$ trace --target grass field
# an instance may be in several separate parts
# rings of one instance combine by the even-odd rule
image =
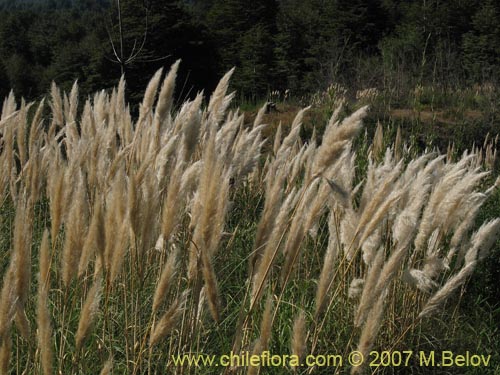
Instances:
[[[100,92],[85,103],[78,103],[78,85],[65,95],[54,84],[49,100],[39,103],[17,103],[12,95],[4,101],[0,123],[0,267],[3,277],[0,299],[0,373],[57,374],[177,374],[263,373],[496,374],[500,373],[498,261],[499,257],[500,199],[495,137],[484,132],[495,124],[497,93],[493,87],[453,93],[422,87],[404,98],[371,90],[349,96],[348,90],[333,86],[325,93],[299,100],[278,99],[275,113],[248,107],[243,115],[231,106],[234,94],[227,94],[231,72],[224,76],[208,100],[200,96],[174,107],[173,96],[178,62],[163,78],[160,70],[147,86],[137,119],[132,117],[124,97],[124,82],[111,92]],[[289,357],[277,366],[224,366],[221,355],[245,353],[263,358],[266,354]],[[474,357],[478,365],[440,367],[443,351]],[[204,361],[213,357],[218,365],[175,364],[179,359]],[[347,359],[354,350],[366,358],[362,366],[352,366]],[[330,368],[321,361],[324,355],[338,355]],[[435,365],[426,359],[435,351]]]

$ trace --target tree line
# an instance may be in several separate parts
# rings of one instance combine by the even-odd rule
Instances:
[[[0,2],[0,95],[5,96],[12,88],[17,95],[32,99],[46,94],[52,80],[67,89],[77,79],[83,94],[115,85],[123,72],[126,76],[129,99],[133,102],[140,97],[146,82],[159,67],[171,65],[176,59],[182,59],[177,95],[182,99],[193,95],[200,90],[211,90],[222,74],[233,66],[237,68],[231,85],[242,99],[258,100],[273,90],[289,90],[294,95],[301,95],[320,90],[335,81],[352,88],[385,87],[401,89],[417,84],[457,85],[467,83],[496,82],[500,75],[500,3],[492,0],[259,0],[11,0]]]

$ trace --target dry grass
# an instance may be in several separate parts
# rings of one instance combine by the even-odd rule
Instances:
[[[228,111],[233,94],[226,94],[232,70],[221,81],[204,109],[201,94],[174,113],[172,107],[177,62],[163,80],[161,70],[153,77],[146,90],[138,119],[133,122],[124,98],[124,80],[111,93],[99,92],[78,111],[76,84],[68,97],[53,86],[50,99],[51,115],[44,119],[41,105],[28,123],[29,104],[18,107],[12,94],[4,102],[0,123],[3,144],[0,153],[0,204],[15,208],[9,264],[4,273],[0,309],[0,369],[5,371],[77,373],[135,373],[164,373],[172,355],[187,353],[223,354],[232,348],[258,353],[273,348],[274,340],[285,341],[291,352],[301,357],[340,348],[347,351],[356,348],[366,354],[377,345],[381,328],[389,327],[393,338],[382,343],[387,347],[417,331],[420,320],[438,312],[487,255],[500,230],[499,219],[485,223],[476,233],[471,232],[479,207],[495,189],[483,184],[489,172],[481,170],[480,152],[465,155],[455,162],[430,152],[411,160],[400,136],[395,147],[384,149],[382,131],[378,130],[363,182],[356,186],[356,156],[352,142],[361,129],[366,107],[340,119],[340,108],[332,115],[319,146],[314,138],[305,142],[298,137],[306,110],[299,111],[289,128],[279,127],[274,139],[264,139],[264,108],[249,125],[237,111]],[[34,214],[39,204],[48,206],[44,221]],[[334,344],[332,337],[341,325],[348,333]],[[245,215],[252,211],[258,218],[245,228]],[[35,326],[39,341],[34,342],[28,325]],[[231,370],[258,374],[258,368]],[[32,264],[32,248],[39,260],[39,266]],[[263,153],[265,142],[274,151]],[[38,268],[38,282],[30,276]],[[241,284],[230,284],[237,274]],[[237,206],[247,211],[238,217]],[[393,322],[404,322],[396,330]]]

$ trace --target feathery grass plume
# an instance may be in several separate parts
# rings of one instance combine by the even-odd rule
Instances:
[[[255,272],[254,268],[257,261],[263,252],[271,234],[274,222],[279,213],[280,206],[279,202],[281,202],[283,191],[283,186],[286,176],[284,172],[284,168],[279,168],[274,162],[269,169],[266,178],[265,199],[263,211],[257,227],[256,235],[253,252],[249,259],[249,263],[251,274]]]
[[[104,262],[105,269],[110,270],[114,251],[116,244],[113,239],[116,239],[125,220],[126,208],[126,201],[122,198],[126,195],[125,188],[126,184],[125,179],[125,173],[123,168],[120,168],[117,172],[110,190],[106,198],[105,225],[105,245],[104,256],[105,264]]]
[[[378,159],[379,156],[383,155],[384,150],[383,139],[383,129],[381,123],[377,120],[377,125],[373,139],[372,145],[371,146],[371,150],[375,158]]]
[[[78,267],[85,237],[84,235],[86,228],[86,220],[88,216],[87,200],[86,195],[86,189],[83,174],[78,174],[78,184],[72,198],[72,203],[65,227],[65,238],[62,252],[61,267],[61,276],[64,288],[67,288],[75,275],[75,271]]]
[[[2,111],[1,120],[3,121],[8,119],[11,115],[15,114],[17,108],[16,106],[16,102],[14,93],[12,89],[9,92],[8,96],[4,100],[2,104]]]
[[[109,125],[108,117],[109,119],[109,113],[107,109],[108,103],[108,95],[105,90],[101,90],[100,92],[96,92],[93,98],[94,109],[94,113],[96,125],[102,129],[105,125]]]
[[[131,146],[134,138],[134,126],[131,113],[130,104],[127,104],[125,100],[125,83],[123,75],[120,80],[118,88],[116,92],[114,110],[114,115],[112,118],[114,119],[112,128],[114,128],[118,134],[120,140],[119,145],[127,146]]]
[[[165,241],[168,241],[174,229],[178,222],[179,218],[182,213],[183,198],[182,196],[184,192],[181,189],[182,179],[185,169],[185,165],[183,159],[178,159],[174,169],[170,176],[168,184],[167,191],[162,210],[161,219],[162,219],[161,226],[161,233]]]
[[[336,183],[341,187],[347,196],[348,197],[341,197],[340,202],[334,202],[333,207],[340,205],[342,208],[350,207],[352,198],[356,195],[357,191],[353,186],[355,177],[356,165],[356,153],[352,151],[352,147],[348,147],[337,163],[339,165],[339,169],[337,169],[334,176],[326,176],[330,178],[334,178]],[[335,198],[338,200],[337,195],[341,195],[337,193]]]
[[[305,353],[306,349],[306,329],[305,314],[302,309],[294,320],[292,332],[291,349],[291,353],[299,358],[299,364]],[[293,369],[296,370],[296,368]]]
[[[463,242],[468,232],[472,227],[475,223],[476,216],[479,212],[481,207],[488,197],[488,194],[476,193],[471,195],[464,205],[467,207],[464,210],[466,213],[459,224],[456,227],[452,236],[450,240],[450,248],[446,256],[446,260],[449,264],[456,253],[459,247]]]
[[[219,291],[216,277],[211,257],[208,253],[207,249],[201,249],[202,272],[203,278],[205,282],[205,288],[207,299],[208,304],[211,315],[215,322],[219,323],[220,317],[220,312],[219,314],[220,306]]]
[[[473,260],[481,261],[485,259],[490,249],[494,245],[498,238],[500,234],[500,218],[497,218],[484,223],[483,223],[479,229],[473,234],[471,238],[472,250],[466,254],[465,259],[464,257],[465,263],[471,262]]]
[[[315,316],[318,316],[322,312],[325,305],[327,295],[331,280],[332,280],[334,263],[338,255],[338,251],[339,243],[337,235],[337,231],[334,212],[330,212],[329,217],[329,235],[328,246],[324,256],[323,263],[318,282],[315,299]]]
[[[335,231],[339,231],[338,235],[338,239],[342,245],[342,249],[346,254],[347,260],[351,259],[357,248],[357,244],[355,244],[355,240],[356,230],[358,226],[359,220],[359,214],[351,207],[347,207],[344,212],[340,221],[340,225],[334,224]]]
[[[155,112],[155,120],[160,128],[164,123],[166,117],[171,109],[173,100],[173,95],[175,86],[175,82],[179,65],[181,60],[177,60],[171,67],[169,72],[163,82],[158,99]]]
[[[155,129],[151,126],[146,126],[152,122],[153,116],[152,111],[157,91],[162,74],[163,69],[161,67],[150,80],[144,94],[143,100],[139,109],[139,117],[136,123],[136,126],[132,141],[134,158],[139,161],[143,161],[152,153],[156,152],[156,145],[158,145],[158,136],[156,135],[151,136]]]
[[[461,222],[461,218],[468,212],[468,208],[464,203],[474,192],[473,190],[481,180],[489,174],[489,172],[477,173],[474,171],[468,171],[463,178],[450,189],[445,197],[436,207],[437,210],[434,218],[435,222],[442,226],[443,233],[448,233],[449,229]]]
[[[59,165],[53,168],[49,175],[49,197],[50,203],[51,229],[51,233],[52,243],[54,247],[56,242],[58,232],[62,221],[62,215],[64,207],[64,197],[65,193],[64,176],[64,169],[59,161]]]
[[[251,356],[259,356],[263,351],[263,349],[260,338],[255,340],[252,350]],[[252,363],[248,366],[247,373],[247,375],[258,375],[260,370],[260,361],[257,365],[253,365]]]
[[[100,373],[100,375],[109,375],[112,373],[113,365],[113,358],[110,356],[106,361]]]
[[[422,318],[430,315],[437,311],[440,306],[446,301],[455,290],[465,283],[467,279],[472,273],[477,263],[475,259],[464,266],[457,274],[452,277],[429,299],[424,307],[420,313],[418,317]]]
[[[81,160],[84,156],[84,152],[81,152],[83,148],[81,142],[80,144],[80,139],[77,127],[75,122],[67,123],[66,124],[62,131],[64,131],[65,137],[63,138],[63,142],[66,147],[65,147],[68,159],[72,162],[76,162],[76,160]]]
[[[233,157],[232,150],[234,150],[234,145],[237,141],[237,137],[244,133],[248,133],[248,129],[244,127],[244,115],[240,114],[238,110],[234,111],[230,110],[226,116],[225,120],[220,126],[217,131],[216,142],[216,150],[219,152],[224,151],[228,154],[223,156],[225,163],[229,162]]]
[[[119,226],[117,236],[114,241],[109,272],[109,285],[112,285],[122,270],[122,266],[125,260],[129,242],[129,228],[128,221],[125,219]]]
[[[258,111],[253,123],[253,128],[255,128],[261,125],[262,125],[264,116],[266,113],[268,108],[269,102],[266,102]]]
[[[6,333],[4,339],[0,341],[0,375],[6,375],[10,373],[9,370],[9,365],[11,356],[12,346],[12,340],[10,337],[10,329]]]
[[[23,193],[18,199],[14,222],[13,245],[13,250],[12,259],[15,264],[15,292],[18,298],[18,301],[23,309],[27,301],[30,287],[31,269],[31,249],[32,227],[33,210]]]
[[[343,122],[339,125],[337,120],[341,107],[337,108],[331,118],[323,136],[322,144],[319,147],[314,159],[311,173],[313,177],[321,175],[342,153],[345,148],[354,138],[358,133],[362,126],[362,121],[368,111],[368,107],[364,106],[342,121]]]
[[[315,148],[315,145],[303,145],[300,149],[298,153],[294,155],[289,165],[289,170],[290,170],[287,174],[287,185],[292,186],[296,184],[296,180],[300,177],[299,173],[304,169],[305,163],[306,160],[303,157],[307,150]]]
[[[95,191],[102,191],[103,185],[103,181],[106,176],[100,175],[99,172],[99,166],[104,158],[100,156],[98,159],[98,154],[100,149],[101,143],[101,139],[95,139],[97,136],[88,134],[89,139],[93,139],[95,140],[88,143],[91,144],[87,161],[87,172],[88,174],[87,179],[89,186],[95,187]],[[83,132],[84,130],[82,128],[82,137],[84,136]]]
[[[31,339],[31,331],[30,324],[26,315],[25,309],[23,305],[18,301],[16,304],[15,323],[17,329],[20,334],[26,341],[30,341]]]
[[[437,171],[432,168],[428,168],[429,164],[426,163],[434,163],[435,160],[429,161],[433,158],[436,158],[436,154],[432,152],[430,153],[425,153],[415,159],[409,161],[403,174],[403,178],[405,183],[412,183],[411,190],[415,191],[419,191],[420,187],[419,184],[421,184],[425,181],[429,182],[430,178],[429,174]],[[437,160],[440,161],[442,157],[437,157]],[[412,193],[408,195],[412,198]],[[423,176],[427,177],[424,179],[421,177]],[[396,162],[399,160],[395,160]]]
[[[10,173],[4,173],[0,174],[0,202],[4,202],[4,200],[6,197],[7,192],[7,188],[9,181]],[[2,157],[2,153],[0,153],[0,169],[5,170],[10,170],[6,167],[7,161],[6,163],[5,158]]]
[[[164,266],[154,294],[153,301],[152,309],[153,313],[157,312],[162,302],[164,301],[169,290],[173,279],[175,275],[177,266],[178,248],[174,245],[170,253]]]
[[[195,151],[198,142],[201,124],[201,113],[200,108],[202,103],[203,97],[203,93],[199,93],[196,97],[193,102],[189,103],[189,106],[185,109],[185,114],[182,118],[183,147],[182,151],[184,160],[187,161],[190,159]],[[181,111],[182,114],[182,108]]]
[[[377,186],[380,185],[380,181],[384,175],[383,172],[388,170],[392,170],[393,167],[392,163],[388,165],[380,164],[375,163],[373,156],[370,152],[368,155],[368,165],[366,173],[366,176],[364,180],[364,184],[357,212],[363,212],[370,202],[371,202]],[[358,190],[362,187],[359,184]]]
[[[13,201],[14,203],[16,200],[16,192],[14,180],[16,173],[16,169],[14,163],[14,135],[12,118],[16,117],[17,113],[9,116],[5,116],[5,107],[7,103],[7,99],[4,103],[4,110],[2,113],[2,119],[0,124],[4,125],[2,130],[0,127],[3,134],[2,147],[2,151],[0,154],[0,158],[3,162],[2,169],[4,172],[0,175],[0,179],[2,179],[2,186],[0,186],[2,196],[1,194],[2,201],[8,187]]]
[[[395,190],[393,195],[392,193],[395,187],[394,183],[400,175],[402,167],[402,162],[399,162],[383,179],[380,183],[379,187],[373,192],[372,198],[360,214],[359,220],[355,232],[348,237],[352,238],[352,244],[349,244],[351,250],[358,248],[359,239],[355,239],[358,234],[369,234],[374,229],[376,225],[385,214],[390,207],[398,198],[399,193]],[[391,194],[391,199],[387,200],[387,199]],[[368,227],[366,226],[370,223],[372,224]]]
[[[268,349],[271,336],[272,327],[273,321],[273,297],[270,293],[266,301],[261,323],[260,326],[260,340],[261,346],[263,351]]]
[[[16,293],[16,286],[15,282],[16,266],[15,260],[11,258],[9,266],[4,276],[1,294],[0,295],[0,344],[8,339],[11,326],[17,310],[18,297]]]
[[[360,241],[363,262],[368,265],[372,262],[377,250],[382,242],[382,227],[386,221],[385,214],[381,219],[381,223],[375,228],[371,234],[367,236],[364,240]],[[389,209],[393,207],[388,206]]]
[[[68,120],[68,122],[75,122],[77,118],[78,102],[78,82],[76,79],[74,83],[73,83],[69,98],[69,107],[68,105],[66,116]]]
[[[309,202],[308,209],[304,211],[304,227],[306,231],[312,232],[312,228],[316,226],[319,218],[327,209],[327,203],[332,196],[332,190],[335,189],[335,191],[342,190],[336,183],[326,177],[318,184],[317,192],[312,198]],[[341,191],[343,192],[339,194],[343,196],[345,192]]]
[[[491,194],[497,189],[500,187],[500,176],[498,176],[492,186],[491,186],[484,192],[486,195],[490,195]]]
[[[196,321],[201,323],[202,320],[205,312],[206,298],[206,289],[204,285],[200,290],[198,304],[196,310],[197,314],[196,315]]]
[[[197,184],[203,165],[201,161],[196,161],[185,169],[182,177],[180,191],[182,191],[186,197],[191,197],[196,188]]]
[[[25,306],[28,300],[28,296],[29,292],[31,275],[31,249],[32,227],[33,209],[32,204],[26,201],[25,192],[18,198],[16,214],[14,221],[13,246],[12,261],[15,268],[14,284],[15,292],[17,299],[14,307],[15,311],[15,324],[21,334],[26,340],[30,340],[30,327],[25,312]]]
[[[289,231],[283,250],[285,257],[284,263],[281,270],[280,279],[283,285],[290,277],[292,273],[294,265],[296,264],[302,243],[309,228],[306,227],[309,210],[312,206],[309,203],[313,201],[317,191],[320,180],[315,179],[307,188],[301,200],[298,204],[297,211],[301,213],[292,217]]]
[[[33,153],[27,163],[25,168],[26,174],[26,180],[28,198],[28,202],[32,202],[29,204],[34,204],[40,199],[40,195],[41,191],[44,186],[45,182],[44,181],[46,173],[46,170],[43,170],[42,161],[42,151],[40,151],[40,146],[38,142],[31,150]]]
[[[411,183],[410,187],[404,191],[402,200],[404,205],[402,209],[396,217],[392,229],[392,233],[395,243],[401,244],[413,237],[417,228],[421,211],[429,194],[431,186],[430,179],[427,173],[424,171],[419,171],[417,175]],[[408,167],[405,174],[408,170]]]
[[[15,138],[16,138],[17,147],[21,169],[25,166],[28,157],[26,143],[26,127],[28,123],[27,120],[27,114],[29,109],[33,103],[26,105],[25,101],[26,100],[22,99],[20,108],[17,116],[16,117],[16,129],[17,133]]]
[[[78,277],[81,277],[87,269],[89,261],[94,255],[97,249],[97,254],[103,256],[105,245],[105,232],[104,223],[103,204],[101,198],[97,197],[94,203],[94,207],[89,229],[84,241],[78,268]]]
[[[268,240],[264,245],[264,248],[261,256],[257,259],[258,263],[252,280],[252,289],[251,294],[253,303],[257,302],[262,294],[272,264],[279,250],[280,241],[285,232],[286,232],[290,213],[295,206],[302,192],[302,188],[298,190],[294,188],[288,195],[282,204],[274,223],[274,227],[271,231]]]
[[[109,118],[109,122],[108,126],[113,128],[114,129],[118,132],[119,127],[116,123],[117,117],[116,109],[119,104],[118,103],[117,92],[117,88],[113,87],[111,91],[111,95],[110,95],[108,104]]]
[[[432,191],[425,209],[424,210],[418,231],[414,241],[416,252],[420,251],[424,247],[428,237],[439,224],[436,221],[435,217],[438,207],[442,201],[444,201],[448,193],[467,173],[467,164],[471,161],[471,156],[464,156],[457,164],[448,165],[448,170],[445,170],[444,174],[435,185]]]
[[[160,91],[151,129],[149,150],[153,153],[157,152],[164,138],[168,133],[167,128],[171,127],[172,122],[169,113],[171,109],[173,100],[173,94],[175,86],[175,81],[180,60],[177,60],[172,66],[169,72],[164,80]]]
[[[215,148],[216,134],[212,132],[206,143],[203,156],[204,168],[201,174],[196,204],[192,211],[192,220],[195,224],[189,261],[189,274],[192,280],[197,277],[198,261],[198,256],[201,256],[202,273],[205,283],[208,303],[211,314],[215,321],[219,321],[219,293],[215,273],[213,268],[212,259],[217,249],[223,230],[225,216],[227,209],[229,189],[229,174],[224,169],[221,158],[217,157]],[[201,254],[197,254],[195,246],[197,246]]]
[[[277,128],[276,132],[274,136],[273,149],[273,153],[275,158],[281,145],[282,126],[280,122]]]
[[[190,227],[194,229],[192,239],[192,243],[189,250],[188,273],[189,280],[195,280],[199,273],[199,260],[201,251],[207,252],[209,238],[213,229],[210,227],[216,214],[216,204],[215,200],[217,195],[216,188],[216,179],[220,177],[218,174],[220,165],[215,154],[215,134],[213,131],[205,145],[203,152],[203,168],[200,173],[198,189],[192,203],[191,212],[191,220]]]
[[[210,99],[209,104],[207,109],[209,114],[209,123],[216,127],[222,119],[231,101],[234,96],[234,93],[225,96],[229,85],[229,81],[231,77],[234,72],[235,68],[234,67],[227,72],[219,82]]]
[[[284,164],[290,156],[294,146],[299,140],[300,131],[304,115],[311,107],[310,106],[300,110],[295,117],[291,126],[291,130],[288,134],[283,140],[277,151],[275,152],[276,162],[277,165]],[[277,144],[275,140],[275,147]]]
[[[63,103],[63,110],[66,124],[64,125],[67,126],[69,122],[68,114],[69,106],[69,99],[67,94],[64,90],[62,93]]]
[[[386,198],[372,213],[372,218],[368,221],[361,227],[358,227],[357,232],[361,233],[359,240],[359,244],[363,245],[364,241],[372,234],[386,216],[391,208],[395,205],[400,198],[403,192],[401,189],[400,189],[390,193]],[[364,218],[363,214],[360,218],[360,224]]]
[[[50,258],[49,235],[48,230],[45,229],[41,242],[39,258],[40,268],[38,288],[37,309],[37,329],[38,347],[40,351],[42,369],[44,374],[47,375],[52,374],[53,368],[52,335],[52,330],[50,314],[48,307],[48,295],[50,279]]]
[[[343,207],[348,207],[350,203],[349,200],[350,196],[349,192],[342,188],[342,186],[337,183],[333,180],[325,176],[325,180],[328,185],[330,189],[330,192],[333,193],[333,196],[337,204]]]
[[[415,269],[404,270],[402,277],[402,280],[417,288],[425,293],[429,293],[439,285],[430,278],[426,272],[421,270]]]
[[[261,125],[250,131],[241,127],[231,147],[231,141],[228,146],[232,150],[228,154],[227,165],[232,164],[232,174],[236,184],[241,181],[257,167],[260,159],[261,148],[266,142],[266,140],[262,140],[261,133],[265,125]]]
[[[156,177],[158,182],[162,185],[167,179],[168,175],[173,167],[175,160],[179,160],[179,157],[174,154],[179,152],[179,135],[174,135],[169,138],[154,156],[154,169],[156,173]]]
[[[144,200],[140,208],[140,214],[141,219],[140,234],[141,245],[143,250],[148,250],[153,248],[155,240],[159,233],[159,211],[155,208],[160,205],[158,188],[158,184],[156,182],[156,177],[153,172],[152,168],[147,171],[145,182],[142,187],[142,191]]]
[[[159,68],[149,82],[145,91],[142,103],[141,102],[139,113],[139,119],[136,125],[142,129],[143,123],[146,117],[151,113],[154,103],[157,91],[159,85],[163,70],[163,68]],[[140,129],[136,129],[136,133]],[[166,102],[161,104],[167,104]],[[167,99],[166,97],[163,99]]]
[[[357,350],[362,353],[363,357],[367,358],[373,346],[378,333],[382,325],[381,323],[382,321],[384,309],[384,304],[387,293],[388,292],[384,291],[375,303],[368,316],[364,326],[362,330],[358,345]],[[351,375],[363,373],[365,364],[360,366],[351,368]]]
[[[399,244],[393,249],[391,254],[383,266],[376,284],[374,287],[372,286],[371,294],[372,294],[369,300],[368,306],[372,305],[373,301],[377,298],[386,290],[390,283],[394,278],[405,258],[408,252],[408,246],[411,240],[407,240],[404,244]]]
[[[174,328],[185,307],[187,301],[188,291],[186,290],[175,300],[159,321],[155,323],[151,330],[149,345],[154,346],[161,340],[171,332]]]
[[[247,132],[247,129],[243,129],[244,120],[244,116],[239,114],[238,112],[229,111],[224,122],[220,126],[220,127],[216,132],[216,148],[217,152],[223,152],[227,154],[221,155],[224,159],[224,163],[227,164],[231,160],[233,156],[231,151],[235,143],[238,132],[239,132],[240,136],[243,132]]]
[[[55,83],[56,82],[52,82],[51,87],[51,100],[50,105],[52,112],[52,120],[49,128],[48,135],[50,139],[54,138],[56,134],[58,127],[62,127],[64,123],[64,117],[63,104],[60,91]]]
[[[49,239],[49,234],[48,229],[45,229],[43,233],[40,247],[39,258],[39,269],[40,275],[39,286],[39,290],[44,290],[42,289],[48,290],[49,285],[50,281],[50,260],[51,254],[50,256]]]
[[[98,310],[102,292],[102,273],[99,273],[96,278],[94,278],[92,286],[89,290],[82,309],[80,315],[77,331],[75,337],[76,346],[77,350],[80,350],[85,339],[88,335],[93,324]]]
[[[440,273],[444,271],[449,269],[449,264],[446,259],[439,254],[440,250],[439,248],[436,248],[434,252],[426,257],[424,261],[424,265],[422,270],[427,278],[433,279],[437,278]]]

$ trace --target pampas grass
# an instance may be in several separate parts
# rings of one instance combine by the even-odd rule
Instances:
[[[265,106],[259,110],[253,123],[247,123],[242,112],[229,108],[235,93],[228,93],[231,70],[221,80],[205,107],[203,93],[184,103],[175,103],[175,83],[180,61],[175,62],[165,76],[159,69],[147,85],[137,120],[131,114],[125,96],[125,82],[123,77],[115,90],[99,92],[79,106],[77,83],[67,95],[53,84],[48,102],[51,114],[46,118],[47,104],[16,103],[13,93],[4,102],[0,121],[3,144],[0,154],[0,208],[5,209],[6,266],[0,296],[0,369],[7,374],[23,369],[25,373],[109,373],[170,373],[173,356],[194,353],[225,354],[231,350],[258,353],[288,350],[302,360],[306,354],[322,354],[341,347],[365,353],[405,342],[417,346],[423,321],[446,310],[450,297],[463,286],[494,245],[500,230],[500,219],[492,219],[474,231],[483,204],[496,193],[500,182],[487,167],[496,156],[491,142],[455,160],[435,152],[411,155],[399,128],[394,145],[387,144],[379,123],[373,145],[364,144],[359,156],[355,146],[369,108],[362,107],[345,116],[340,106],[334,111],[322,134],[308,139],[301,134],[310,107],[299,110],[292,123],[268,127]],[[265,367],[231,368],[240,373],[265,373]],[[37,280],[30,273],[39,271]]]
[[[99,273],[95,279],[94,278],[93,284],[88,293],[86,298],[81,312],[77,330],[75,338],[76,344],[76,348],[79,349],[81,348],[84,340],[88,335],[91,328],[98,312],[101,297],[102,289],[102,277]]]
[[[176,271],[177,265],[178,250],[174,246],[174,248],[169,255],[161,273],[160,278],[153,297],[153,303],[152,307],[153,313],[157,312],[161,304],[165,298],[171,286]]]
[[[306,351],[306,328],[305,315],[302,310],[295,319],[293,325],[292,334],[291,349],[291,353],[297,356],[301,361]]]
[[[163,315],[159,321],[152,327],[151,332],[149,343],[150,346],[154,346],[174,329],[175,325],[180,317],[186,303],[188,293],[186,290],[180,297],[175,300],[169,308]]]
[[[42,369],[44,374],[47,375],[52,374],[53,368],[52,334],[52,325],[50,319],[50,314],[48,306],[48,296],[50,281],[50,258],[49,237],[48,230],[45,230],[43,236],[41,245],[39,258],[40,266],[39,281],[37,303],[37,315],[38,337],[38,345],[40,352]]]

